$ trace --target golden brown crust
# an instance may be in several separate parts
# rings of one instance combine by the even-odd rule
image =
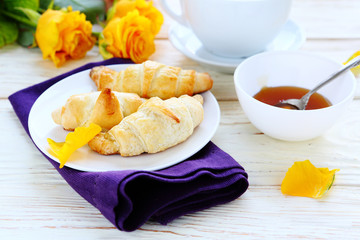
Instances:
[[[100,91],[106,88],[112,89],[112,91],[114,81],[113,80],[114,76],[117,74],[116,71],[104,66],[99,66],[91,69],[90,74],[91,79],[93,80]]]
[[[176,93],[176,89],[178,78],[178,76],[181,70],[180,68],[172,67],[168,67],[164,68],[161,68],[156,76],[156,77],[151,83],[149,91],[149,96],[153,97],[156,96],[162,96],[159,98],[166,99],[176,96],[175,91]]]
[[[158,104],[152,102],[150,105],[150,103],[146,105],[146,107],[151,108],[152,108],[152,110],[156,112],[160,112],[164,114],[170,118],[174,120],[178,123],[180,123],[180,120],[169,108],[162,105]]]
[[[144,62],[142,71],[143,71],[143,80],[141,90],[141,96],[143,96],[145,98],[149,98],[151,94],[149,93],[151,84],[153,79],[155,78],[156,74],[159,70],[159,69],[164,67],[165,65],[155,62],[151,61],[148,61]],[[144,70],[145,68],[146,70],[145,72]]]
[[[91,70],[90,75],[100,91],[105,88],[110,88],[114,91],[137,93],[140,97],[148,98],[157,96],[164,100],[173,97],[178,97],[185,94],[192,96],[194,94],[200,93],[211,89],[213,85],[213,81],[208,73],[198,73],[193,70],[186,70],[176,67],[169,66],[149,60],[141,64],[135,64],[130,66],[123,71],[117,72],[106,67],[96,67]]]
[[[141,87],[141,81],[139,73],[140,71],[140,66],[138,65],[132,65],[127,68],[127,71],[123,71],[115,75],[114,80],[116,82],[121,84],[118,84],[114,85],[112,90],[122,92],[135,93],[141,96],[141,91],[140,93]],[[128,80],[128,81],[125,80],[129,79]]]
[[[203,103],[204,101],[202,96],[198,94],[192,97],[197,100],[197,101],[203,105]]]
[[[92,139],[88,144],[90,148],[99,153],[103,155],[108,155],[117,154],[118,152],[118,147],[116,144],[116,143],[109,133],[100,133]]]
[[[201,90],[206,89],[211,89],[213,85],[213,81],[211,77],[208,73],[196,73],[196,77],[194,77],[198,80],[195,82],[194,89],[194,94],[204,92]]]
[[[109,129],[118,124],[125,116],[129,115],[137,110],[144,100],[134,93],[122,93],[114,92],[109,89],[105,89],[100,92],[92,92],[78,95],[74,95],[67,99],[65,105],[56,110],[52,113],[52,117],[55,123],[63,126],[67,130],[73,130],[77,127],[89,125],[91,123],[96,123],[105,129]]]
[[[194,70],[184,70],[180,72],[182,73],[181,74],[180,78],[183,80],[179,81],[178,80],[177,90],[175,94],[176,97],[178,97],[184,94],[191,96],[194,94],[194,89],[195,83],[194,79],[196,79],[196,71]],[[207,88],[210,89],[212,88]]]
[[[97,124],[101,126],[105,129],[110,129],[117,124],[124,118],[119,101],[115,95],[110,89],[106,88],[102,90],[94,106],[91,116],[88,121]]]
[[[186,94],[178,98],[173,97],[164,101],[157,97],[150,98],[139,107],[138,111],[126,117],[117,125],[112,128],[105,134],[100,134],[88,144],[93,150],[101,154],[112,154],[117,152],[124,156],[131,156],[138,155],[144,152],[153,153],[163,151],[184,141],[193,133],[194,128],[198,126],[203,119],[202,96],[197,96],[191,97]]]

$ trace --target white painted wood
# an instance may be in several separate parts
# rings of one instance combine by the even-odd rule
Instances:
[[[187,58],[175,49],[167,39],[167,31],[172,21],[169,17],[165,15],[165,23],[156,41],[157,50],[151,59],[171,65],[195,69],[199,71],[208,71],[214,79],[213,93],[219,101],[221,112],[221,123],[212,141],[233,157],[246,169],[249,175],[250,188],[243,196],[233,202],[181,217],[165,226],[150,221],[136,231],[129,233],[119,231],[92,206],[77,194],[61,177],[48,161],[40,154],[27,136],[11,107],[7,97],[16,91],[53,77],[89,62],[102,60],[96,47],[90,51],[84,59],[67,62],[62,68],[57,68],[48,60],[43,60],[39,49],[25,49],[12,44],[0,49],[0,233],[0,239],[204,239],[360,239],[360,87],[358,87],[356,98],[336,125],[322,136],[313,140],[297,143],[292,143],[275,140],[264,135],[249,123],[236,98],[233,84],[232,75],[215,72]],[[360,49],[360,0],[294,0],[291,17],[305,28],[308,38],[301,50],[315,52],[340,62],[344,61],[354,52]],[[287,169],[296,161],[301,161],[309,158],[317,167],[339,168],[334,185],[325,197],[318,200],[307,198],[285,196],[281,194],[280,186]]]

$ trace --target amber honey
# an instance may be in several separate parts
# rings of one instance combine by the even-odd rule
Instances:
[[[261,89],[258,93],[254,95],[254,98],[262,102],[273,106],[279,103],[284,100],[291,99],[299,99],[306,94],[310,90],[303,88],[299,87],[287,86],[281,86],[279,87],[265,87]],[[318,93],[313,93],[310,98],[306,110],[317,109],[323,108],[331,106],[331,102],[322,95]]]

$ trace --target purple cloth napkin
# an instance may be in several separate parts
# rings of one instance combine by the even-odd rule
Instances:
[[[132,170],[100,172],[84,172],[65,167],[59,170],[59,164],[44,155],[73,189],[94,206],[111,222],[119,229],[125,231],[133,231],[140,227],[148,220],[155,220],[164,225],[180,216],[234,200],[243,194],[248,188],[247,172],[233,159],[210,141],[203,149],[188,159],[176,165],[157,171],[146,171]],[[99,65],[126,64],[133,63],[129,60],[114,58],[100,62],[87,64],[74,70],[12,94],[9,99],[25,130],[29,136],[28,123],[28,117],[31,107],[39,96],[48,88],[57,82],[73,74]]]

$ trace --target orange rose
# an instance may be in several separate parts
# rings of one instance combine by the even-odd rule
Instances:
[[[99,41],[100,52],[104,58],[118,57],[123,58],[129,58],[136,63],[140,63],[148,59],[155,51],[154,35],[152,34],[151,27],[151,22],[148,18],[141,16],[137,10],[132,11],[127,13],[127,15],[121,18],[115,17],[107,24],[103,31]]]
[[[86,16],[78,11],[72,11],[71,7],[69,7],[67,12],[60,10],[53,10],[49,9],[41,15],[40,19],[39,19],[35,35],[37,43],[42,52],[44,59],[50,58],[54,62],[57,67],[62,65],[67,59],[78,59],[83,58],[86,54],[95,44],[96,40],[92,35],[92,24],[88,21],[86,21]]]
[[[134,10],[138,10],[140,15],[147,17],[152,23],[152,31],[153,35],[156,35],[160,30],[162,24],[163,24],[164,20],[163,16],[160,11],[153,6],[153,2],[151,1],[139,0],[120,0],[114,5],[115,10],[113,18],[114,17],[121,17],[119,18],[126,16],[127,13]]]

